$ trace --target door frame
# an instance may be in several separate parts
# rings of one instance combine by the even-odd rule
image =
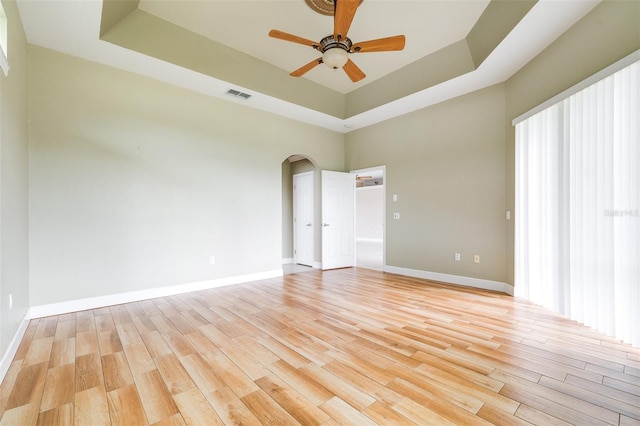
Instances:
[[[382,261],[383,267],[383,272],[386,268],[386,253],[387,231],[387,227],[386,223],[387,217],[387,188],[386,165],[379,166],[353,170],[349,173],[356,174],[363,174],[375,171],[382,170],[383,185],[383,199],[382,208],[383,226],[382,241],[383,257]],[[355,239],[355,232],[354,234],[354,259],[357,259],[357,247]],[[355,199],[355,191],[357,190],[354,186],[354,201]],[[354,222],[356,212],[354,207]]]

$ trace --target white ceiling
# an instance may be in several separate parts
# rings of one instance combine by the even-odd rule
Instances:
[[[102,5],[102,0],[17,0],[27,39],[30,43],[146,76],[202,93],[344,133],[447,100],[506,80],[600,2],[600,0],[540,0],[482,64],[477,70],[362,113],[344,120],[244,88],[254,95],[249,101],[236,100],[224,94],[230,86],[227,82],[123,48],[99,39]],[[317,52],[298,44],[272,39],[266,35],[273,28],[314,40],[328,35],[332,28],[332,18],[311,11],[303,0],[259,1],[231,0],[142,0],[139,8],[284,69],[291,71],[317,57]],[[407,35],[406,52],[362,53],[353,59],[368,76],[361,84],[365,84],[465,36],[486,6],[486,0],[398,1],[365,0],[356,14],[349,36],[354,42],[401,34]],[[343,73],[338,75],[323,67],[316,67],[307,78],[346,93],[355,87]],[[337,84],[336,77],[344,80]]]
[[[196,33],[245,53],[290,72],[321,56],[319,52],[309,47],[268,37],[268,32],[273,28],[318,42],[333,31],[333,17],[316,13],[302,0],[268,1],[174,1],[140,0],[139,9]],[[407,40],[404,51],[355,54],[352,58],[368,77],[355,84],[341,71],[318,66],[303,77],[342,93],[347,93],[355,89],[451,44],[465,38],[488,4],[489,0],[434,1],[430,0],[396,1],[365,0],[358,9],[348,34],[353,43],[357,42],[404,34]]]

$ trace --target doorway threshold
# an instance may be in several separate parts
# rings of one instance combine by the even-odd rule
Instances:
[[[289,263],[287,264],[283,264],[282,266],[284,275],[297,274],[295,273],[309,272],[313,270],[314,270],[314,267],[304,265]]]

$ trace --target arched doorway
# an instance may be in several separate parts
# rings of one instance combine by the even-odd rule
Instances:
[[[283,270],[285,274],[306,271],[320,267],[321,246],[320,241],[320,227],[315,225],[320,223],[320,203],[319,170],[315,162],[305,155],[296,154],[288,157],[282,162],[282,256]],[[305,198],[312,206],[312,213],[301,222],[296,222],[296,208],[293,201],[301,199],[299,191],[297,195],[294,189],[294,179],[303,178],[306,183],[304,191],[312,191]],[[302,265],[297,262],[297,244],[312,244],[305,251],[311,251],[310,256]],[[302,240],[299,238],[303,233],[307,233],[307,238]],[[297,191],[304,190],[300,187]],[[311,186],[307,185],[310,180]]]

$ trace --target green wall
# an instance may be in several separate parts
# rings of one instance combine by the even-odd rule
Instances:
[[[293,221],[293,186],[291,168],[291,163],[286,159],[282,164],[282,259],[293,258],[293,231],[292,227]]]
[[[504,110],[505,98],[504,85],[498,85],[347,134],[346,165],[351,170],[386,164],[386,263],[390,266],[504,282],[505,242]],[[461,262],[454,261],[454,252],[461,252]],[[481,255],[479,264],[472,262],[475,254]],[[400,212],[400,220],[393,220],[393,212]],[[392,194],[397,194],[398,200],[394,203]]]
[[[10,67],[8,77],[0,70],[0,353],[4,354],[16,332],[30,305],[29,294],[28,253],[28,208],[27,101],[27,44],[15,1],[2,1],[8,24],[8,60]],[[9,294],[13,300],[13,308],[9,309]]]
[[[344,166],[343,135],[236,104],[202,95],[32,45],[29,64],[30,104],[30,240],[31,304],[38,305],[233,276],[280,270],[282,255],[282,162],[292,154],[305,154],[325,169],[342,170]],[[209,265],[209,256],[216,256],[216,265]]]

